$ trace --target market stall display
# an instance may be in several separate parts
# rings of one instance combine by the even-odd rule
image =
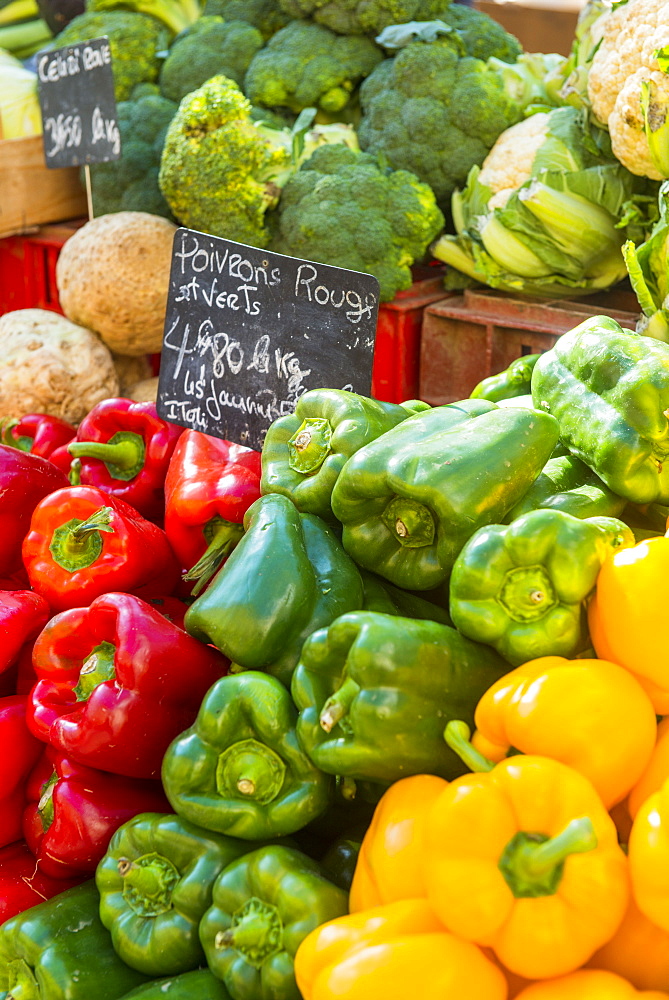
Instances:
[[[91,0],[53,44],[110,34],[117,74],[124,157],[93,167],[94,199],[112,209],[82,224],[62,248],[56,270],[62,315],[35,307],[5,312],[0,324],[0,719],[0,999],[11,1000],[401,1000],[411,991],[423,1000],[669,1000],[669,888],[666,877],[669,780],[669,676],[664,637],[669,569],[669,349],[666,333],[668,173],[664,156],[669,4],[651,0],[586,6],[570,60],[527,52],[483,15],[443,0],[209,0],[203,12],[192,0]],[[169,295],[201,294],[199,253],[214,267],[219,238],[245,241],[269,261],[274,253],[363,272],[388,304],[408,289],[430,247],[447,261],[446,288],[486,282],[535,317],[543,301],[599,293],[544,345],[520,347],[443,406],[412,398],[388,402],[332,385],[300,386],[291,405],[250,413],[247,437],[226,441],[175,422],[160,401],[135,402],[132,387],[157,372]],[[201,227],[189,261],[191,285],[169,283],[176,226]],[[199,326],[205,351],[171,345],[174,365],[220,368],[216,335]],[[259,380],[283,359],[274,349],[238,354]],[[641,316],[616,310],[613,288],[628,271]]]

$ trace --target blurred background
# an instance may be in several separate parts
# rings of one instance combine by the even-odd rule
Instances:
[[[525,49],[531,52],[555,52],[565,55],[569,54],[579,11],[585,5],[585,0],[474,0],[473,6],[494,18],[508,31],[518,37]]]

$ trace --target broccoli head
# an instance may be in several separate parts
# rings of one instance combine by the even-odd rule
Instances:
[[[187,94],[197,89],[212,76],[223,75],[242,85],[246,71],[254,56],[264,45],[263,37],[259,30],[244,21],[225,21],[220,16],[203,16],[174,40],[160,73],[160,86],[162,94],[170,100],[178,102]]]
[[[458,30],[465,46],[466,54],[485,61],[493,56],[510,63],[516,62],[523,50],[519,40],[508,32],[495,20],[483,12],[463,4],[453,3],[438,13],[438,18],[450,26]]]
[[[155,81],[158,77],[160,65],[157,53],[167,48],[171,33],[161,22],[150,16],[126,10],[110,10],[97,12],[88,11],[74,18],[55,39],[55,47],[63,47],[107,35],[109,39],[114,77],[116,100],[120,102],[129,99],[133,89],[138,83]]]
[[[405,170],[392,171],[371,155],[354,151],[344,146],[331,145],[319,147],[287,182],[276,210],[271,219],[273,238],[271,249],[284,254],[372,274],[380,281],[381,301],[389,301],[399,291],[409,288],[412,282],[410,266],[423,256],[427,248],[443,227],[444,218],[429,187]]]
[[[158,184],[158,171],[167,128],[177,110],[177,105],[161,96],[157,86],[150,84],[141,84],[134,88],[130,99],[117,104],[117,121],[122,141],[122,151],[120,160],[104,163],[94,164],[90,166],[94,215],[99,215],[123,211],[141,211],[172,219],[172,215]]]
[[[376,34],[389,25],[406,22],[416,19],[427,20],[437,16],[448,5],[448,0],[279,0],[281,6],[292,18],[310,18],[338,33],[346,35],[359,34]]]
[[[260,30],[266,41],[279,30],[288,24],[290,17],[280,6],[278,0],[205,0],[204,15],[218,15],[227,20],[243,20]]]
[[[409,42],[393,57],[379,64],[362,85],[360,91],[362,118],[359,129],[360,145],[368,152],[384,154],[392,168],[410,170],[431,187],[440,206],[447,209],[453,188],[464,185],[471,166],[481,163],[501,132],[522,119],[525,107],[534,101],[548,101],[542,84],[546,66],[541,58],[521,56],[517,63],[511,64],[492,59],[485,62],[466,55],[464,43],[456,30],[427,42],[418,40]]]
[[[234,82],[223,76],[215,76],[183,99],[168,129],[162,156],[159,177],[160,187],[175,217],[188,227],[250,245],[261,247],[267,244],[268,235],[265,229],[265,211],[277,204],[282,186],[303,160],[307,158],[318,144],[330,142],[358,143],[355,134],[345,126],[320,127],[305,134],[298,119],[292,132],[289,128],[275,129],[262,122],[253,122],[251,105]]]
[[[245,93],[254,104],[269,107],[286,107],[296,113],[307,107],[317,107],[330,114],[336,114],[346,107],[358,82],[370,73],[383,58],[382,52],[369,38],[338,36],[323,26],[295,20],[273,36],[264,49],[257,53],[250,64],[244,83]]]

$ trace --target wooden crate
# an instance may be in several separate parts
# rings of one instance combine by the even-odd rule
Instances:
[[[43,144],[41,135],[0,141],[0,237],[28,232],[41,224],[68,220],[87,214],[86,194],[80,182],[78,168],[48,169],[44,163]]]

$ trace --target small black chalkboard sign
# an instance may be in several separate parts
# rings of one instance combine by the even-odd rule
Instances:
[[[106,36],[96,39],[41,53],[37,57],[38,89],[43,122],[44,155],[47,167],[56,168],[116,160],[121,156],[121,143],[118,125],[110,45]]]
[[[158,394],[158,413],[166,420],[260,450],[268,427],[276,418],[293,411],[299,397],[310,388],[341,388],[369,395],[379,297],[379,282],[371,275],[289,257],[181,228],[175,233]]]

